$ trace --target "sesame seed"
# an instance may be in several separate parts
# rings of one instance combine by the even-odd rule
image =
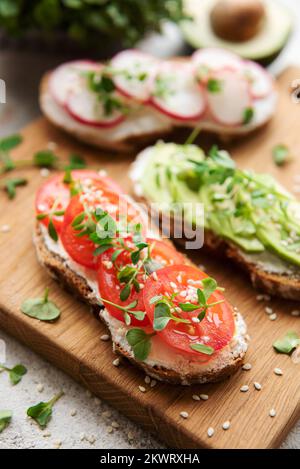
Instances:
[[[277,319],[277,315],[278,314],[274,313],[270,315],[269,318],[271,321],[275,321]]]
[[[205,401],[209,399],[209,396],[206,394],[200,394],[200,399]]]
[[[44,177],[48,177],[50,173],[49,169],[47,168],[41,168],[40,173],[41,176]]]
[[[108,334],[105,334],[101,335],[100,339],[103,341],[108,341],[110,337],[109,336]]]
[[[300,311],[298,310],[294,310],[291,312],[291,316],[295,317],[299,317],[300,315]]]
[[[177,287],[176,283],[172,282],[170,282],[170,285],[173,290],[175,290]]]
[[[101,400],[97,397],[95,397],[94,400],[95,405],[99,406],[101,404]]]
[[[240,389],[241,392],[247,392],[249,390],[249,386],[247,385],[243,385]]]
[[[192,396],[192,399],[196,401],[200,401],[200,399],[201,399],[199,395],[195,394]]]
[[[105,177],[107,175],[107,171],[103,170],[99,170],[98,173],[100,177]]]
[[[128,440],[133,440],[134,438],[134,436],[132,432],[128,432],[127,436]]]
[[[55,142],[51,141],[50,140],[47,144],[47,148],[50,150],[55,151],[53,150],[57,149],[57,144]]]
[[[158,277],[156,271],[152,273],[152,276],[155,281],[158,281]]]
[[[96,440],[97,439],[93,436],[95,435],[91,435],[87,437],[87,441],[88,440],[90,444],[94,444]]]
[[[182,411],[181,413],[180,411],[180,416],[185,419],[187,419],[189,416],[188,412],[184,411]]]
[[[151,380],[149,376],[148,375],[144,377],[146,378],[144,380],[146,384],[150,384]]]
[[[265,310],[266,314],[270,315],[273,314],[273,309],[270,307],[265,307]]]
[[[42,393],[44,389],[44,385],[40,383],[36,386],[37,391],[41,393],[41,391]]]
[[[146,388],[145,387],[140,385],[139,387],[138,385],[138,387],[140,391],[141,392],[145,393],[146,392]]]
[[[0,231],[3,233],[8,233],[10,230],[11,229],[9,225],[5,224],[1,226]]]
[[[111,423],[111,426],[116,429],[118,429],[120,426],[118,422],[114,421]]]
[[[81,441],[82,441],[87,438],[86,437],[85,433],[80,433],[80,435],[79,436]]]
[[[262,294],[260,294],[256,296],[256,300],[259,301],[263,301],[264,299],[264,295]]]
[[[152,388],[156,386],[157,382],[154,378],[152,381],[151,379],[150,387]]]
[[[58,441],[53,442],[53,447],[57,449],[59,449],[61,447],[62,443],[62,441],[60,440],[56,440]]]
[[[222,427],[224,430],[228,430],[230,427],[230,421],[227,421],[223,423]]]
[[[192,322],[196,323],[200,323],[200,322],[199,318],[195,317],[192,317]]]
[[[51,435],[52,434],[48,431],[44,431],[46,432],[43,432],[43,437],[50,437]]]
[[[276,415],[276,411],[273,407],[269,412],[270,417],[275,417]]]
[[[87,397],[92,397],[92,394],[90,390],[86,390],[86,393]]]
[[[72,409],[70,412],[71,417],[72,416],[75,416],[77,414],[77,410],[76,409]]]
[[[247,363],[243,364],[242,368],[243,370],[248,371],[252,369],[252,365],[250,363]]]
[[[214,429],[213,427],[209,427],[207,431],[207,434],[209,438],[213,436],[214,434]]]
[[[110,418],[111,416],[111,412],[109,411],[103,411],[101,415],[106,418]]]
[[[107,432],[110,433],[114,432],[113,431],[113,427],[112,426],[108,426],[107,428]]]
[[[262,385],[258,382],[254,382],[254,386],[256,390],[260,391],[262,389]]]
[[[115,358],[117,359],[113,360],[112,364],[116,367],[118,367],[120,364],[120,359],[119,358]]]
[[[275,375],[281,376],[283,375],[283,371],[279,368],[275,367],[273,371],[274,371]]]

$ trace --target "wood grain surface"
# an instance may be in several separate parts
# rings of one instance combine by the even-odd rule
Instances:
[[[101,341],[100,337],[105,331],[105,327],[94,318],[85,305],[77,301],[49,278],[37,261],[32,241],[32,234],[34,222],[34,196],[36,190],[43,180],[38,169],[28,169],[15,172],[30,179],[28,186],[19,189],[15,200],[9,202],[4,193],[0,192],[0,225],[9,224],[11,229],[9,233],[0,233],[0,326],[82,383],[94,393],[109,402],[129,417],[140,424],[173,447],[196,448],[200,447],[221,448],[262,448],[277,447],[299,416],[300,380],[300,365],[293,364],[289,356],[276,354],[272,348],[272,342],[289,330],[300,331],[300,318],[292,317],[290,313],[300,305],[285,301],[258,302],[247,277],[228,262],[206,257],[200,252],[189,254],[194,262],[204,264],[208,272],[216,278],[219,284],[225,286],[228,299],[241,310],[247,321],[251,341],[246,360],[252,364],[251,372],[240,370],[228,380],[219,384],[187,387],[160,384],[150,389],[144,382],[144,374],[125,361],[117,368],[112,365],[114,357],[110,343]],[[270,173],[277,177],[287,188],[293,189],[296,174],[300,179],[300,104],[293,103],[290,96],[290,84],[293,79],[300,77],[300,69],[289,69],[279,79],[280,99],[275,118],[268,126],[245,139],[226,146],[231,150],[240,166]],[[92,150],[77,143],[51,126],[43,118],[24,128],[24,142],[14,153],[14,158],[29,159],[36,150],[46,149],[49,140],[58,143],[57,153],[64,159],[72,150],[83,154],[91,165],[106,169],[126,190],[130,189],[126,171],[134,156],[123,157],[105,155],[99,150]],[[48,324],[29,318],[20,312],[20,305],[24,299],[41,295],[46,286],[50,286],[51,298],[61,307],[61,317],[56,323]],[[285,167],[280,169],[272,163],[271,150],[276,143],[287,143],[295,159]],[[271,306],[277,314],[277,320],[272,322],[264,310],[265,306]],[[210,395],[208,400],[197,402],[192,399],[193,393]],[[210,145],[212,139],[199,136],[199,144]],[[212,438],[207,437],[207,428],[213,426],[216,432]],[[231,428],[225,432],[222,428],[222,422],[231,421]],[[276,376],[272,370],[279,366],[283,371],[283,376]],[[254,390],[254,380],[262,384],[262,391]],[[180,411],[187,411],[190,417],[185,420],[180,417]],[[249,385],[249,391],[245,393],[240,392],[240,387],[245,384]],[[273,419],[269,415],[270,408],[275,408],[277,415]],[[147,393],[140,393],[138,385],[146,385]]]

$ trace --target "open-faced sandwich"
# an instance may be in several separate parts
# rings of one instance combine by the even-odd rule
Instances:
[[[70,133],[75,137],[90,144],[118,151],[129,151],[154,139],[159,135],[164,135],[177,127],[196,127],[222,135],[238,135],[245,134],[264,125],[274,114],[276,102],[276,94],[273,81],[269,73],[253,62],[243,60],[234,54],[222,49],[204,49],[194,53],[192,57],[183,59],[161,60],[136,50],[126,50],[118,54],[105,64],[85,60],[66,63],[45,75],[41,83],[40,100],[41,108],[45,115],[53,124]]]
[[[179,145],[160,142],[142,151],[133,166],[131,173],[136,195],[150,202],[163,203],[163,209],[172,209],[176,220],[176,210],[182,212],[181,207],[186,203],[203,203],[204,209],[205,247],[226,256],[241,265],[248,273],[254,286],[260,288],[269,294],[300,301],[300,205],[291,194],[269,175],[239,169],[226,151],[220,151],[214,146],[207,157],[200,148],[194,145]],[[190,216],[191,210],[185,213],[189,223],[197,225],[199,221]]]
[[[189,384],[217,381],[233,373],[240,365],[247,349],[246,326],[240,313],[229,304],[217,282],[193,265],[166,240],[149,230],[145,213],[128,197],[122,194],[119,186],[104,174],[86,170],[75,171],[59,174],[48,180],[37,193],[36,202],[37,223],[34,240],[39,260],[49,273],[84,301],[92,306],[109,329],[115,351],[126,357],[154,378],[173,383]]]

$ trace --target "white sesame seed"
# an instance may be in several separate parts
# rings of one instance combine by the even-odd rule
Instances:
[[[111,426],[116,429],[118,429],[120,426],[118,422],[114,421],[111,423]]]
[[[146,388],[143,386],[139,385],[138,387],[140,391],[141,392],[145,393],[146,392]]]
[[[252,369],[252,365],[250,363],[247,363],[243,364],[242,368],[243,370],[248,371]]]
[[[87,441],[88,440],[90,444],[94,444],[96,440],[95,436],[93,435],[91,435],[87,437]]]
[[[249,386],[247,385],[243,385],[240,389],[241,392],[247,392],[249,390]]]
[[[269,412],[270,417],[275,417],[276,415],[276,411],[273,407]]]
[[[110,337],[109,336],[108,334],[105,334],[101,335],[100,339],[103,341],[108,341]]]
[[[209,427],[207,431],[207,434],[209,438],[213,436],[214,434],[214,429],[213,427]]]
[[[71,417],[72,416],[75,416],[77,414],[77,410],[76,409],[72,409],[70,412]]]
[[[198,267],[201,271],[205,271],[206,269],[205,265],[201,264],[199,264]]]
[[[104,177],[107,176],[107,171],[103,170],[99,170],[98,173],[100,177]]]
[[[47,149],[54,151],[56,148],[57,150],[57,143],[52,141],[49,141],[47,144]]]
[[[269,318],[271,321],[275,321],[277,319],[277,315],[278,314],[274,313],[270,315]]]
[[[94,401],[95,405],[99,406],[101,404],[101,400],[97,397],[94,397]]]
[[[192,322],[196,323],[200,323],[200,319],[197,317],[192,317]]]
[[[264,299],[264,295],[262,294],[260,294],[256,296],[256,300],[259,301],[263,301]]]
[[[133,440],[134,438],[134,434],[132,432],[128,432],[127,436],[128,440]]]
[[[262,385],[258,382],[254,382],[254,386],[256,390],[260,391],[262,389]]]
[[[41,177],[44,177],[45,178],[49,176],[50,172],[48,168],[42,168],[41,167],[40,172]]]
[[[86,390],[86,393],[87,397],[92,397],[92,394],[90,390]]]
[[[80,435],[79,436],[81,441],[85,440],[86,438],[86,437],[85,433],[80,433]]]
[[[101,416],[102,416],[106,418],[110,418],[111,416],[111,412],[109,411],[105,411],[103,412],[102,412]]]
[[[295,317],[299,317],[300,315],[300,311],[298,310],[294,310],[291,312],[291,316]]]
[[[144,377],[146,378],[144,380],[146,384],[150,384],[151,380],[149,376],[148,375]]]
[[[200,394],[200,399],[205,401],[209,399],[209,396],[206,394]]]
[[[177,287],[176,283],[172,282],[170,282],[170,285],[173,290],[175,290]]]
[[[189,416],[188,412],[184,411],[182,411],[181,413],[180,411],[180,416],[185,419],[187,419]]]
[[[281,376],[283,375],[283,371],[279,368],[275,367],[273,371],[274,371],[275,375]]]
[[[0,231],[3,233],[8,233],[11,229],[9,225],[7,224],[5,224],[1,226]]]
[[[48,431],[44,431],[46,432],[43,432],[43,437],[50,437],[51,435],[52,434]]]
[[[113,427],[112,426],[108,426],[107,428],[107,432],[110,433],[114,432],[113,431]]]
[[[266,314],[270,315],[273,314],[273,309],[270,307],[265,307],[265,310]]]
[[[224,430],[228,430],[230,427],[230,421],[227,421],[223,423],[222,427]]]
[[[156,386],[157,382],[154,378],[152,381],[151,379],[150,387],[152,388]]]
[[[155,281],[158,281],[158,277],[156,271],[152,273],[152,276]]]
[[[112,364],[116,367],[118,367],[120,364],[120,359],[119,358],[115,358],[117,359],[113,360]]]
[[[201,399],[199,395],[195,394],[192,396],[192,399],[196,401],[200,401],[200,399]]]
[[[44,389],[44,385],[41,383],[39,383],[36,387],[37,391],[41,393],[41,391],[42,393]]]
[[[62,443],[62,441],[60,440],[56,440],[58,441],[53,442],[53,447],[57,449],[59,449],[61,447]]]

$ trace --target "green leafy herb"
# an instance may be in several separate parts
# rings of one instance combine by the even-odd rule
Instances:
[[[0,163],[2,163],[2,171],[0,172],[5,172],[13,170],[15,168],[15,164],[12,159],[10,155],[10,151],[19,145],[22,141],[22,136],[17,134],[13,135],[0,139]],[[1,14],[0,12],[0,16],[1,18]]]
[[[8,410],[0,410],[0,433],[8,426],[11,420],[12,416],[12,411]]]
[[[58,156],[53,153],[53,151],[49,150],[43,150],[36,152],[33,156],[33,163],[35,166],[42,167],[54,168],[57,166],[58,160]]]
[[[104,74],[105,73],[100,74],[97,72],[87,72],[87,81],[89,89],[98,95],[99,100],[102,102],[106,116],[112,115],[114,111],[118,110],[120,111],[127,112],[127,108],[124,104],[117,96],[114,92],[115,90],[115,86],[114,82],[111,77]]]
[[[9,198],[10,199],[11,199],[15,198],[16,194],[16,189],[17,187],[26,185],[28,181],[24,178],[10,178],[12,179],[8,179],[3,183],[3,187],[6,191]]]
[[[147,334],[143,329],[137,328],[132,328],[126,333],[126,338],[133,351],[135,359],[140,361],[144,361],[148,356],[150,352],[151,348],[151,339],[156,333]]]
[[[27,373],[27,370],[25,366],[21,364],[18,364],[13,367],[14,368],[9,368],[4,365],[1,365],[0,363],[0,369],[4,370],[4,371],[8,372],[11,383],[14,385],[18,384],[21,380],[23,376]]]
[[[27,409],[27,415],[34,419],[39,425],[41,428],[45,428],[51,418],[52,414],[52,410],[55,403],[64,395],[64,394],[63,390],[49,401],[47,402],[41,402],[36,405],[31,407]]]
[[[290,159],[290,154],[289,150],[287,146],[283,144],[278,144],[273,147],[272,151],[272,155],[274,163],[278,166],[282,166],[287,163]]]
[[[190,303],[179,303],[179,307],[184,311],[189,312],[194,311],[198,309],[202,309],[197,318],[201,321],[204,319],[207,309],[221,303],[225,300],[220,300],[212,303],[208,303],[208,300],[210,297],[218,287],[217,283],[212,277],[208,277],[202,280],[203,289],[197,289],[198,304]]]
[[[285,336],[277,340],[273,343],[273,346],[276,351],[280,353],[286,354],[290,354],[294,348],[296,348],[299,344],[300,346],[300,339],[299,335],[295,332],[294,331],[290,331],[285,334]]]
[[[81,155],[77,154],[70,154],[69,159],[69,164],[64,168],[67,170],[77,170],[86,168],[87,165],[84,159]]]
[[[49,297],[49,290],[50,289],[46,288],[44,296],[40,298],[29,299],[24,301],[21,306],[21,311],[25,314],[33,318],[38,319],[42,321],[53,321],[57,319],[60,315],[60,311],[58,307],[53,302],[49,300],[48,295]]]
[[[243,115],[243,125],[245,125],[249,124],[252,120],[254,116],[254,109],[250,107],[249,107],[245,109]]]
[[[48,226],[48,233],[51,238],[56,242],[58,241],[58,235],[54,224],[52,218],[50,218]]]
[[[174,321],[176,323],[181,323],[190,324],[191,321],[183,318],[178,315],[173,314],[171,311],[171,307],[174,307],[172,300],[166,297],[163,297],[163,300],[159,300],[159,301],[155,306],[154,312],[154,316],[153,329],[157,331],[161,331],[166,327],[170,320]]]
[[[208,355],[212,355],[214,352],[214,348],[211,347],[200,343],[193,343],[189,345],[192,350],[198,351],[196,352],[202,353]]]
[[[218,93],[222,91],[222,83],[220,80],[212,78],[209,78],[207,82],[207,88],[210,93]]]
[[[137,300],[135,300],[127,305],[126,306],[122,306],[108,300],[101,297],[99,297],[99,300],[112,306],[118,309],[123,312],[124,317],[126,325],[130,325],[131,323],[131,315],[135,317],[137,320],[142,321],[145,317],[145,313],[144,311],[134,310],[134,309],[137,305]],[[124,301],[126,300],[121,300]]]

